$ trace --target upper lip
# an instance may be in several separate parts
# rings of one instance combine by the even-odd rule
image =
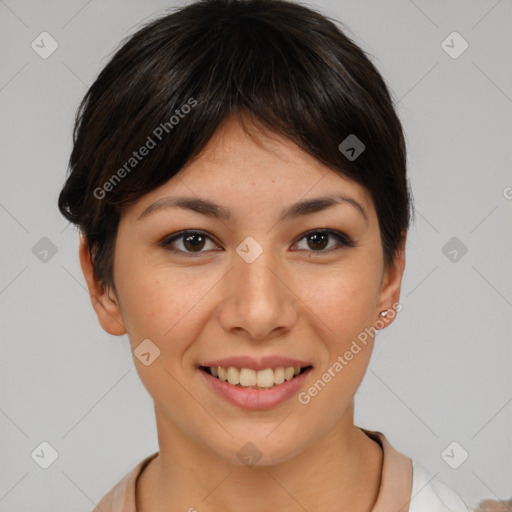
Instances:
[[[200,366],[211,367],[222,367],[226,368],[231,367],[252,369],[257,370],[261,370],[269,368],[286,367],[294,367],[299,366],[303,368],[308,366],[312,366],[310,362],[282,356],[273,356],[269,355],[258,358],[247,356],[235,356],[227,358],[213,360],[202,363]]]

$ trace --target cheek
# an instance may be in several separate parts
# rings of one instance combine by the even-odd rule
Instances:
[[[319,273],[310,279],[303,281],[302,295],[305,303],[324,326],[332,342],[340,349],[355,336],[372,324],[374,320],[378,282],[378,275],[370,265],[346,265],[335,267],[328,273]]]
[[[374,296],[362,278],[353,273],[350,277],[331,279],[322,286],[318,286],[310,292],[307,304],[313,304],[312,309],[318,318],[314,331],[318,333],[317,345],[325,348],[318,370],[316,378],[299,398],[299,402],[306,407],[320,411],[326,425],[334,424],[349,406],[367,370],[373,348],[372,327],[374,319]]]
[[[302,403],[310,400],[330,418],[334,421],[350,403],[366,372],[370,359],[373,346],[372,329],[374,321],[377,291],[380,277],[370,258],[363,262],[360,258],[357,263],[340,265],[331,272],[329,276],[318,274],[314,281],[306,280],[316,285],[308,288],[304,285],[305,303],[315,314],[309,316],[317,324],[311,327],[318,335],[319,340],[325,348],[317,378],[312,387],[307,390]]]
[[[182,381],[187,351],[203,328],[202,317],[206,303],[205,296],[212,285],[206,280],[202,281],[182,271],[164,272],[162,268],[141,267],[134,262],[131,266],[119,267],[121,280],[118,289],[122,298],[123,314],[137,371],[148,393],[158,401],[166,401],[171,397],[178,402],[182,402],[182,407],[186,407],[186,397],[182,396],[178,382]],[[148,339],[157,347],[148,349],[159,355],[149,365],[145,365],[143,360],[137,357],[142,342]]]
[[[194,339],[194,334],[200,332],[202,311],[206,304],[205,298],[215,281],[212,275],[208,276],[203,272],[188,272],[183,269],[170,270],[162,265],[146,265],[142,259],[128,258],[118,266],[118,288],[122,301],[122,312],[131,342],[135,346],[144,339],[149,338],[166,353],[171,352],[175,355],[184,351],[190,339]]]

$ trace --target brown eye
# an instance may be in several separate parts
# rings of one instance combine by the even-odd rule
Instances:
[[[213,248],[217,247],[209,236],[200,231],[183,231],[181,232],[167,237],[160,242],[160,246],[172,252],[178,253],[185,256],[195,256],[207,251],[203,250],[208,243],[210,243],[214,246],[210,249],[216,250]]]
[[[336,231],[330,230],[312,230],[302,236],[302,237],[296,245],[299,245],[301,240],[306,240],[307,247],[299,248],[299,250],[305,250],[310,252],[327,253],[333,250],[340,249],[344,247],[355,247],[355,243],[353,242],[345,235]],[[336,242],[330,245],[332,239]]]
[[[200,234],[193,233],[183,238],[183,244],[186,249],[192,251],[200,250],[204,247],[205,243],[205,237]]]
[[[214,242],[212,238],[202,231],[196,231],[187,230],[165,237],[158,245],[169,251],[184,256],[199,256],[204,253],[214,250],[223,250]],[[299,250],[304,250],[310,253],[317,253],[321,254],[348,247],[355,247],[355,243],[342,233],[335,231],[326,229],[322,230],[317,230],[310,231],[302,236],[300,240],[295,245],[300,245],[301,240],[306,240],[306,247],[299,247]],[[209,248],[207,244],[211,244]]]
[[[329,235],[325,233],[314,233],[312,234],[307,236],[308,240],[309,248],[310,246],[313,250],[324,249],[328,244]]]

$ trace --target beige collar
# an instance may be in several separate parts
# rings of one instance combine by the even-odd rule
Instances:
[[[360,428],[365,434],[380,444],[383,451],[383,462],[381,483],[377,500],[371,512],[388,512],[391,510],[395,512],[408,512],[411,498],[412,488],[412,460],[394,449],[381,432],[367,430]]]

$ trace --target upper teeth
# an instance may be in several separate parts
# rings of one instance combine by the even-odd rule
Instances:
[[[222,367],[209,367],[213,376],[217,377],[222,381],[227,381],[233,385],[240,385],[244,387],[257,386],[261,388],[269,388],[277,384],[281,384],[286,380],[290,380],[300,373],[301,367],[298,366],[292,367],[278,367],[274,369],[270,368],[258,371],[253,369],[230,367],[226,368]]]

